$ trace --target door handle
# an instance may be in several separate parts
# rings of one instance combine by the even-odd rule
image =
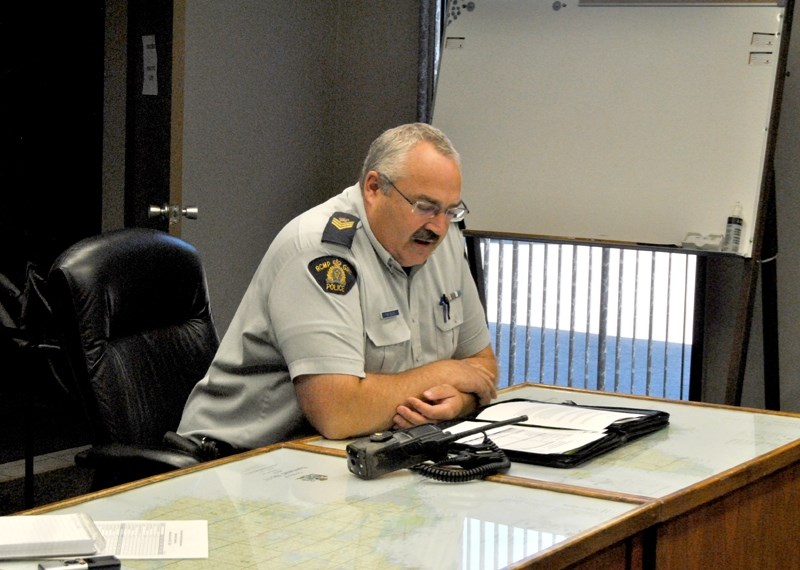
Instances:
[[[178,205],[163,204],[162,206],[150,205],[148,211],[148,219],[161,218],[169,221],[169,225],[173,225],[178,223],[181,216],[193,220],[198,218],[199,210],[197,206],[190,206],[182,207]]]

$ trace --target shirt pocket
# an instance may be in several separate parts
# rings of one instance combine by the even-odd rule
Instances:
[[[455,352],[458,344],[460,326],[464,321],[464,309],[461,296],[450,300],[449,305],[449,310],[446,312],[441,303],[436,305],[434,309],[434,321],[436,325],[436,340],[437,354],[438,358],[443,359],[451,358]]]
[[[403,371],[411,367],[411,354],[410,346],[411,332],[403,316],[398,315],[390,318],[376,318],[367,321],[366,327],[365,372],[398,372]]]

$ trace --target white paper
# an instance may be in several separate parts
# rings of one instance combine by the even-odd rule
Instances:
[[[91,518],[82,512],[72,514],[16,516],[0,516],[0,559],[7,559],[40,556],[68,556],[93,554],[103,547],[103,539]]]
[[[553,429],[519,425],[510,425],[491,429],[486,432],[500,449],[542,454],[564,454],[605,437],[605,432],[562,429]],[[486,424],[482,422],[465,421],[446,429],[451,433],[458,433]],[[459,440],[458,443],[477,445],[483,441],[483,434],[479,433]]]
[[[206,520],[185,520],[163,521],[129,520],[127,521],[95,521],[96,525],[107,541],[101,555],[113,555],[121,559],[187,559],[208,558],[208,525]]]
[[[639,417],[643,414],[625,413],[592,409],[577,406],[527,401],[510,401],[496,404],[489,407],[478,415],[477,419],[489,421],[498,421],[526,414],[529,418],[523,423],[526,425],[602,432],[613,423]]]
[[[157,55],[156,40],[154,35],[142,36],[143,54],[143,74],[142,95],[158,95],[157,66]]]

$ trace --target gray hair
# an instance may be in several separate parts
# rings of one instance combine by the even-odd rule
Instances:
[[[372,142],[362,167],[360,182],[363,189],[366,176],[371,171],[376,171],[393,180],[401,178],[405,172],[405,164],[408,155],[418,143],[425,141],[430,142],[438,152],[447,157],[453,159],[460,168],[460,156],[446,135],[440,130],[430,125],[423,123],[409,123],[385,131]]]

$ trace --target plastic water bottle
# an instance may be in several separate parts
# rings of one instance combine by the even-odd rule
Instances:
[[[740,202],[736,202],[731,215],[727,219],[725,235],[722,246],[722,251],[734,253],[738,253],[740,245],[743,225],[742,210]]]

